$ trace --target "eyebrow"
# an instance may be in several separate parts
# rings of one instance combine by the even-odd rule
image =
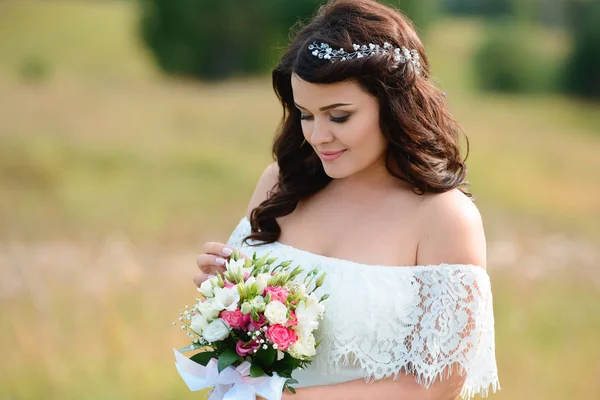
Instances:
[[[335,103],[330,105],[324,106],[319,108],[320,111],[325,111],[334,108],[342,106],[344,106],[353,105],[349,103]],[[296,107],[306,110],[307,109],[303,107],[295,103],[294,103]]]

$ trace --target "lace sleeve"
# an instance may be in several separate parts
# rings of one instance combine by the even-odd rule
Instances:
[[[492,305],[492,296],[489,278],[483,269],[472,267],[480,270],[470,271],[435,269],[419,274],[415,274],[415,280],[420,288],[419,293],[421,315],[410,333],[405,339],[408,352],[409,369],[413,372],[421,384],[428,386],[436,380],[450,376],[455,371],[467,377],[460,396],[468,400],[476,394],[487,397],[490,386],[494,392],[500,388],[498,379],[495,359],[494,324]]]

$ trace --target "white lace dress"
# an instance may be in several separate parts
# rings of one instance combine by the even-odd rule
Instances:
[[[307,270],[315,267],[327,272],[325,283],[319,290],[330,295],[325,316],[315,336],[321,343],[311,365],[307,369],[294,372],[293,377],[299,381],[298,387],[334,384],[361,378],[371,381],[405,372],[412,373],[420,384],[427,387],[437,379],[445,379],[451,365],[459,363],[467,377],[461,394],[467,400],[477,394],[487,396],[491,387],[494,392],[500,388],[495,357],[495,344],[492,296],[489,277],[484,269],[476,265],[452,264],[406,266],[369,265],[315,254],[278,242],[250,247],[240,243],[251,231],[249,220],[244,216],[226,243],[249,256],[255,251],[259,256],[269,252],[280,261],[292,260],[294,265],[300,264]]]

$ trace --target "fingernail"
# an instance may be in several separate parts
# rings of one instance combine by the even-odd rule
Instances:
[[[218,257],[216,259],[216,263],[220,265],[223,265],[224,264],[226,260],[224,258]]]
[[[224,254],[226,256],[230,256],[233,252],[234,251],[230,248],[226,247],[224,249],[223,247],[222,254]]]

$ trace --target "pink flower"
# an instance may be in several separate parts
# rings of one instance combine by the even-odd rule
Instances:
[[[260,347],[260,344],[256,341],[254,340],[247,343],[240,341],[236,344],[236,351],[239,355],[243,357],[254,353],[254,351]]]
[[[248,326],[247,330],[250,331],[258,330],[260,328],[265,324],[265,319],[264,314],[260,313],[259,312],[259,317],[258,321],[254,321],[251,317],[249,320]]]
[[[244,272],[244,281],[247,281],[250,276],[250,272]]]
[[[225,283],[224,286],[226,288],[230,288],[238,285],[231,283]]]
[[[245,330],[248,324],[250,317],[249,315],[243,315],[239,309],[232,311],[234,312],[225,310],[220,313],[220,317],[224,320],[234,329],[238,329]]]
[[[282,350],[283,351],[287,350],[289,346],[297,341],[298,337],[296,333],[292,330],[283,326],[283,325],[276,324],[270,326],[267,330],[266,335],[269,340],[278,346],[278,350]]]
[[[287,322],[286,326],[295,326],[299,323],[298,322],[295,312],[290,310],[290,317]]]
[[[251,331],[255,331],[261,328],[265,323],[265,315],[263,314],[258,314],[258,321],[256,321],[251,318],[249,319],[248,326],[248,330]]]
[[[281,287],[277,287],[267,286],[265,289],[264,296],[271,295],[271,300],[269,301],[279,301],[283,304],[285,305],[288,294],[288,292],[285,288]]]

